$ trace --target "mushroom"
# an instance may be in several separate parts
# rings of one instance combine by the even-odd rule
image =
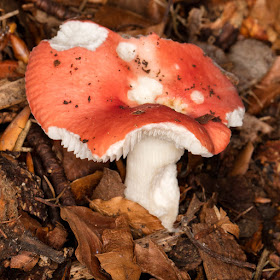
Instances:
[[[191,44],[184,44],[160,38],[155,34],[138,38],[124,38],[113,32],[92,22],[71,20],[62,24],[56,37],[41,42],[31,53],[26,75],[26,94],[34,116],[50,138],[62,141],[62,145],[82,159],[86,158],[97,161],[112,161],[121,157],[127,157],[126,189],[125,194],[127,198],[140,204],[160,219],[164,227],[171,231],[178,213],[179,195],[176,166],[185,149],[194,154],[209,157],[224,150],[229,142],[231,133],[228,127],[242,125],[244,107],[235,88],[224,74],[200,48]]]

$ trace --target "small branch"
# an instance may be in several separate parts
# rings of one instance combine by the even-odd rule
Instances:
[[[190,240],[196,247],[209,255],[214,258],[225,263],[230,264],[243,268],[249,268],[255,270],[256,268],[257,267],[253,264],[246,262],[230,258],[230,257],[223,256],[213,251],[204,245],[202,244],[194,238],[193,234],[190,229],[187,225],[182,225],[182,229],[183,229]]]
[[[75,201],[73,195],[71,191],[70,184],[65,175],[63,167],[61,166],[56,157],[56,156],[52,150],[52,146],[50,141],[48,137],[44,133],[38,125],[32,125],[29,134],[27,135],[27,139],[31,146],[33,147],[40,157],[44,166],[45,170],[48,172],[57,195],[63,192],[61,196],[61,204],[65,206],[66,205],[75,205]]]
[[[7,13],[1,16],[0,17],[0,21],[2,21],[14,16],[18,14],[19,14],[19,10],[14,10],[14,11]]]

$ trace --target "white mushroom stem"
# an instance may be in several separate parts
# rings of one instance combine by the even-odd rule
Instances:
[[[127,155],[127,170],[125,183],[126,187],[125,193],[125,197],[140,204],[152,214],[160,219],[164,227],[171,231],[173,228],[173,224],[176,219],[178,212],[179,198],[180,194],[177,179],[177,171],[176,162],[180,159],[185,149],[179,149],[171,142],[152,137],[146,137],[134,146],[134,149]]]

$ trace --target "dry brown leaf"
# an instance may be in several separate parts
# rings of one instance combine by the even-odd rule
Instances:
[[[244,247],[244,248],[246,252],[252,253],[255,255],[257,255],[259,251],[263,248],[264,244],[262,243],[262,239],[263,225],[261,224],[258,229],[250,238],[246,243]]]
[[[239,231],[240,233],[239,227],[235,224],[232,223],[226,213],[221,207],[219,211],[215,205],[213,208],[217,217],[218,221],[215,225],[221,227],[224,231],[233,234],[237,239],[239,236]]]
[[[20,134],[24,128],[29,118],[30,113],[30,109],[27,105],[18,115],[9,125],[6,129],[2,135],[0,139],[0,150],[7,150],[12,151]]]
[[[150,214],[147,210],[137,203],[126,199],[121,197],[115,197],[108,201],[104,201],[100,199],[95,199],[90,202],[90,207],[104,215],[110,216],[125,215],[128,219],[130,226],[136,229],[145,234],[150,234],[156,231],[164,228],[158,218]]]
[[[18,62],[17,61],[7,60],[5,61],[1,61],[0,64],[0,79],[7,78],[19,78],[24,76],[23,74],[18,72],[17,70],[19,66]]]
[[[243,175],[248,171],[250,160],[251,160],[254,149],[252,142],[248,142],[244,149],[239,153],[233,165],[233,167],[229,174],[229,176],[232,176]]]
[[[37,263],[39,259],[39,256],[33,253],[26,251],[22,251],[17,255],[12,257],[10,261],[10,268],[14,268],[21,269],[25,271],[30,271]]]
[[[245,113],[245,114],[242,127],[240,129],[240,137],[244,143],[246,143],[250,141],[253,143],[261,141],[264,134],[268,134],[272,132],[274,128],[270,126],[270,125],[254,116],[247,113]]]
[[[128,30],[124,32],[119,32],[119,34],[124,35],[126,34],[132,36],[146,36],[152,33],[156,33],[158,36],[162,37],[164,36],[164,32],[165,24],[166,23],[162,22],[155,25],[151,25],[145,28],[138,28],[134,30]]]
[[[99,262],[95,255],[101,252],[102,244],[100,239],[100,235],[105,228],[115,228],[115,219],[107,217],[104,217],[99,214],[94,212],[88,208],[79,206],[69,206],[61,208],[61,218],[68,222],[78,242],[78,246],[75,252],[76,257],[82,264],[86,265],[94,277],[98,280],[102,280],[109,279],[99,270]]]
[[[107,5],[103,5],[105,6],[100,7],[96,13],[94,18],[95,22],[101,25],[111,29],[118,32],[125,32],[132,29],[141,29],[146,28],[154,24],[152,21],[133,12],[116,7],[111,6]]]
[[[275,60],[272,66],[267,74],[262,80],[259,84],[257,84],[253,90],[252,89],[253,93],[248,99],[249,104],[248,113],[252,114],[256,114],[260,113],[262,109],[266,107],[273,102],[276,97],[280,95],[280,56],[278,56]]]
[[[25,89],[25,85],[24,78],[22,78],[15,81],[11,82],[7,80],[4,80],[0,82],[0,109],[3,109],[20,103],[25,101],[26,100]]]
[[[58,249],[56,250],[61,250],[67,239],[68,234],[66,230],[61,224],[57,224],[55,228],[47,233],[46,238],[48,246],[49,245],[53,248]]]
[[[279,21],[280,19],[280,1],[260,0],[255,0],[252,5],[247,18],[243,20],[243,25],[241,30],[241,34],[255,38],[263,40],[268,40],[274,44],[280,37]]]
[[[102,239],[104,246],[103,251],[104,253],[96,255],[100,262],[101,266],[105,271],[111,275],[112,279],[117,280],[138,280],[140,277],[141,271],[139,267],[135,262],[133,253],[134,247],[133,239],[130,231],[129,226],[126,220],[122,215],[116,219],[116,228],[112,229],[105,229],[102,235]]]
[[[93,174],[77,179],[70,184],[72,193],[73,193],[75,200],[79,203],[87,202],[86,197],[90,197],[94,189],[100,181],[103,175],[102,171],[96,170]]]
[[[115,161],[119,174],[121,178],[122,182],[124,182],[126,174],[126,167],[123,159],[121,157],[120,159]]]
[[[83,159],[77,158],[74,153],[75,152],[68,152],[67,149],[62,147],[61,142],[62,141],[54,141],[54,150],[58,158],[61,159],[65,173],[66,176],[69,181],[73,181],[80,178],[93,174],[94,172],[98,170],[102,171],[104,167],[109,167],[109,162],[105,163],[92,161],[93,160]]]
[[[275,59],[275,56],[272,50],[267,45],[260,41],[252,39],[246,39],[238,41],[231,47],[229,52],[228,57],[232,64],[232,68],[231,72],[238,77],[239,81],[237,88],[241,91],[245,90],[252,87],[266,75],[273,64]],[[256,61],[256,57],[258,58]]]
[[[150,240],[148,249],[142,247],[138,244],[135,245],[135,252],[137,263],[141,268],[142,272],[148,273],[160,280],[176,280],[191,279],[189,278],[183,278],[179,271],[171,260],[167,256],[162,249],[162,248],[157,245],[151,240]]]
[[[202,249],[198,249],[203,262],[203,264],[207,279],[232,280],[248,280],[252,279],[252,271],[244,267],[239,267],[232,264],[228,264],[222,261],[217,258],[210,255]],[[205,247],[222,256],[229,258],[233,260],[246,261],[246,256],[232,235],[215,231],[201,237],[198,241]],[[197,224],[193,224],[192,227],[194,234],[196,235],[209,229],[209,225],[202,223]],[[210,212],[214,211],[210,208],[207,208]]]
[[[162,0],[141,0],[143,1],[135,0],[109,0],[108,2],[109,4],[117,6],[122,9],[130,11],[143,16],[144,17],[154,22],[159,22],[162,18],[166,8],[166,1]]]
[[[94,199],[110,200],[112,198],[119,196],[124,197],[124,195],[125,185],[123,184],[121,179],[119,173],[113,170],[106,168],[104,170],[103,176],[100,182],[93,192],[91,198]]]
[[[261,178],[264,182],[263,186],[265,191],[267,192],[269,197],[274,201],[278,203],[279,201],[280,179],[280,140],[273,141],[268,141],[259,147],[255,155],[254,160],[259,163],[262,176]]]

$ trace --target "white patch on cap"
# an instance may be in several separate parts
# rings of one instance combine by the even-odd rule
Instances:
[[[159,97],[156,99],[156,103],[159,104],[164,105],[173,109],[177,112],[183,113],[186,114],[187,112],[188,104],[185,103],[181,98],[177,97],[176,98],[174,97],[170,98],[166,97]]]
[[[77,158],[86,159],[102,162],[117,160],[122,156],[125,158],[129,152],[133,149],[134,145],[140,141],[144,137],[151,136],[168,141],[172,141],[177,148],[182,149],[186,149],[193,154],[197,155],[201,155],[205,157],[211,157],[212,155],[189,130],[182,126],[168,122],[163,123],[149,124],[137,129],[136,129],[127,134],[124,140],[119,141],[110,146],[106,153],[101,157],[91,152],[88,147],[87,144],[80,141],[80,136],[68,131],[64,128],[60,128],[53,126],[48,128],[47,134],[51,139],[58,140],[62,140],[61,144],[69,151],[73,151]]]
[[[235,127],[242,126],[243,122],[243,120],[245,112],[245,108],[241,107],[239,107],[233,111],[226,114],[226,119],[228,122],[228,127]]]
[[[133,44],[125,42],[120,42],[117,47],[116,50],[117,53],[119,57],[123,60],[127,62],[129,62],[134,59],[136,55],[136,51],[137,47]]]
[[[61,25],[59,30],[56,36],[49,41],[52,48],[58,51],[62,51],[70,49],[76,47],[82,47],[92,51],[96,50],[106,39],[108,35],[108,30],[94,23],[90,22],[83,22],[74,20],[72,21],[68,21]]]
[[[162,94],[163,88],[162,84],[156,80],[151,78],[145,77],[139,77],[137,81],[135,82],[131,82],[131,87],[132,89],[128,91],[128,99],[132,101],[136,101],[139,104],[151,103],[155,103],[155,100],[157,96]]]
[[[199,91],[196,90],[192,92],[190,96],[193,102],[195,102],[197,104],[202,104],[204,101],[204,95]]]
[[[178,70],[180,69],[180,66],[178,64],[174,64],[175,69]]]

